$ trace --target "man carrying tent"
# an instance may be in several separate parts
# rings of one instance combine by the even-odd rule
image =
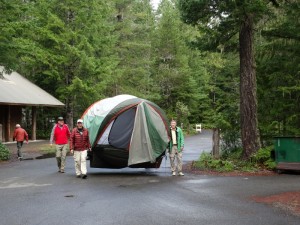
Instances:
[[[77,123],[77,127],[76,127],[72,130],[70,142],[70,150],[72,154],[74,154],[75,167],[76,175],[77,178],[80,178],[82,174],[82,179],[86,179],[87,177],[87,169],[86,162],[87,152],[91,147],[89,138],[89,134],[87,129],[83,127],[83,120],[78,118]]]
[[[180,128],[176,126],[177,122],[174,120],[172,120],[171,123],[170,131],[171,135],[171,139],[169,143],[170,163],[171,165],[172,176],[175,176],[176,174],[176,168],[178,172],[179,177],[180,176],[184,176],[183,172],[182,171],[182,154],[184,147],[184,136],[182,131],[181,128]],[[177,165],[175,165],[175,157],[177,161]]]

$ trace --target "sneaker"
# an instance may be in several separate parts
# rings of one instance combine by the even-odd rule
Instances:
[[[64,170],[60,170],[60,173],[65,173]]]
[[[176,172],[172,172],[172,176],[176,176]]]
[[[85,173],[82,177],[82,179],[86,179],[87,177],[87,175]]]
[[[181,172],[180,171],[178,175],[180,176],[184,176],[185,175]]]

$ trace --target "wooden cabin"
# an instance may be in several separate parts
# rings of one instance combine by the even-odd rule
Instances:
[[[21,124],[22,116],[22,109],[26,107],[31,107],[32,111],[31,115],[32,127],[32,134],[31,139],[36,141],[36,107],[62,107],[65,105],[54,97],[27,79],[16,72],[13,72],[9,74],[5,73],[3,66],[0,66],[0,133],[0,142],[8,142],[13,141],[13,135],[16,124]]]

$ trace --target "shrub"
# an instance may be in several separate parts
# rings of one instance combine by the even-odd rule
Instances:
[[[252,154],[251,161],[254,163],[258,165],[262,165],[266,167],[268,169],[274,169],[276,167],[276,163],[275,162],[272,158],[271,155],[272,150],[273,152],[273,146],[267,146],[269,147],[262,148],[257,151],[253,156]]]
[[[11,154],[8,148],[0,142],[0,161],[5,161],[10,159],[10,154]]]
[[[233,150],[224,152],[223,153],[220,159],[214,159],[211,154],[206,152],[202,153],[198,161],[193,164],[196,168],[203,169],[214,170],[220,172],[229,172],[235,170],[246,172],[253,172],[257,171],[261,169],[266,169],[273,170],[276,166],[275,162],[270,155],[273,150],[273,146],[264,148],[260,149],[248,160],[241,160],[242,152],[242,148],[237,148]]]
[[[196,167],[202,169],[210,169],[215,170],[221,172],[228,172],[233,171],[235,167],[233,163],[230,161],[223,160],[219,159],[214,159],[211,155],[211,154],[205,152],[201,154],[200,159],[193,165]]]

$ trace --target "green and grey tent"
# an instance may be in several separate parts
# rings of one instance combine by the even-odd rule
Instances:
[[[90,166],[98,168],[121,168],[125,167],[142,168],[158,168],[160,165],[169,141],[169,128],[167,119],[162,109],[155,104],[147,100],[128,95],[119,95],[114,97],[104,99],[94,103],[86,110],[82,116],[84,122],[84,126],[89,130],[89,136],[92,147],[92,151],[90,155]]]

